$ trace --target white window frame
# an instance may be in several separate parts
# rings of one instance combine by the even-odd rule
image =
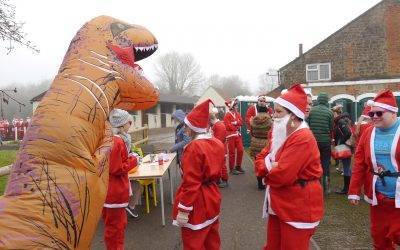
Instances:
[[[327,81],[331,80],[331,63],[319,63],[315,64],[306,64],[306,80],[307,82],[320,81]],[[321,79],[320,76],[320,66],[325,66],[323,65],[328,65],[329,71],[329,78],[325,79]],[[312,80],[314,81],[309,80],[308,73],[310,71],[317,71],[318,80]],[[313,66],[317,66],[317,69],[315,69],[309,70],[309,66],[310,67]]]

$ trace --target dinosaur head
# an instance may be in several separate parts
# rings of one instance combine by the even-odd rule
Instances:
[[[89,66],[94,73],[91,74],[95,80],[101,76],[95,71],[99,71],[109,73],[107,76],[107,82],[116,82],[118,85],[118,92],[112,107],[121,108],[127,110],[141,110],[150,108],[157,103],[159,94],[158,89],[154,87],[152,83],[144,77],[142,69],[137,62],[152,55],[158,49],[158,42],[151,32],[141,26],[126,23],[114,18],[107,16],[99,16],[86,23],[78,32],[72,41],[69,48],[60,71],[68,71],[67,61],[80,61]],[[87,75],[91,73],[86,71],[81,75]],[[99,85],[104,83],[95,82]]]
[[[159,45],[155,37],[145,28],[141,26],[127,24],[116,20],[110,24],[110,28],[112,39],[107,43],[107,47],[110,51],[111,55],[116,59],[113,68],[126,78],[124,79],[119,79],[118,83],[120,92],[117,107],[127,110],[138,110],[147,109],[155,105],[158,100],[158,90],[144,77],[142,68],[135,62],[137,62],[153,54]]]

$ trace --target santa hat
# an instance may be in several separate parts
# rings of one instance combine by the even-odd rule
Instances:
[[[370,118],[368,115],[368,114],[371,110],[371,106],[367,105],[365,105],[364,110],[363,108],[362,114],[361,116],[366,118]]]
[[[289,110],[298,117],[304,120],[307,104],[307,97],[301,84],[296,84],[289,88],[287,92],[283,94],[275,100],[275,104],[276,103],[288,109]]]
[[[199,104],[185,117],[184,122],[189,128],[198,133],[203,133],[207,132],[207,128],[209,123],[210,107],[210,103],[215,104],[209,99],[207,99],[207,100]]]
[[[235,99],[230,99],[232,100],[227,100],[225,101],[225,105],[230,109],[232,109],[234,105],[238,104],[237,103],[237,100]]]
[[[387,110],[397,113],[398,111],[398,109],[395,97],[394,97],[392,92],[389,90],[384,90],[380,92],[379,92],[373,100],[369,100],[367,103],[368,106],[371,106],[380,107]]]

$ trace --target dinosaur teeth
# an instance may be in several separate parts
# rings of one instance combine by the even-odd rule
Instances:
[[[146,52],[148,51],[157,49],[158,45],[157,44],[153,44],[155,45],[147,46],[135,47],[135,48],[137,51]]]

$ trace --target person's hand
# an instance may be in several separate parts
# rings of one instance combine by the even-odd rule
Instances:
[[[355,206],[359,205],[359,200],[355,199],[349,199],[349,201],[351,205],[355,205]]]
[[[251,131],[247,129],[246,131],[248,135],[250,132]]]
[[[272,168],[274,168],[278,166],[278,162],[273,162],[272,164]]]
[[[177,222],[179,226],[184,226],[186,223],[187,225],[189,213],[188,212],[178,211],[178,213],[176,219]]]

